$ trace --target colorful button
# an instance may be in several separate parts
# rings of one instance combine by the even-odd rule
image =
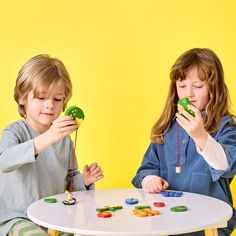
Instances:
[[[138,203],[138,199],[134,198],[127,198],[125,201],[125,203],[129,205],[133,205]]]
[[[167,197],[180,197],[184,194],[181,192],[168,191],[164,191],[160,193],[162,196]]]
[[[49,203],[56,203],[57,201],[57,199],[55,198],[46,198],[45,197],[44,202]]]
[[[133,214],[140,217],[155,216],[160,214],[160,212],[156,210],[154,210],[150,208],[144,208],[146,209],[134,210],[133,209]]]
[[[106,211],[110,211],[114,212],[115,211],[124,208],[121,206],[106,206],[102,208],[96,208],[96,211],[102,212]]]
[[[152,204],[156,207],[164,207],[165,205],[165,203],[163,202],[155,202]]]
[[[144,209],[151,208],[151,207],[147,205],[144,205],[140,206],[135,206],[135,210],[140,210]]]
[[[83,119],[84,121],[85,116],[83,110],[76,106],[72,106],[68,108],[67,108],[65,112],[66,117],[67,116],[71,116],[75,119],[77,118],[79,119]]]
[[[176,206],[169,209],[173,212],[184,212],[188,210],[189,209],[185,206]]]
[[[109,212],[103,211],[105,212],[99,212],[97,215],[98,217],[103,218],[108,218],[112,216],[113,215]]]

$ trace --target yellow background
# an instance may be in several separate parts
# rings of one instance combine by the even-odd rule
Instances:
[[[0,87],[1,98],[0,103],[1,114],[0,119],[0,132],[6,125],[20,118],[13,97],[13,90],[17,74],[20,68],[28,59],[37,54],[46,53],[59,58],[64,62],[71,76],[73,84],[73,96],[69,104],[79,106],[84,110],[86,118],[79,130],[77,152],[80,168],[85,164],[96,161],[101,165],[105,175],[104,179],[96,184],[98,188],[131,187],[131,180],[140,164],[144,153],[149,143],[150,129],[162,111],[169,84],[169,74],[170,68],[178,56],[183,52],[193,47],[208,47],[214,50],[221,59],[225,72],[226,81],[230,91],[233,111],[235,111],[236,102],[235,69],[236,41],[236,1],[206,0],[193,1],[185,0],[171,0],[167,1],[155,0],[91,0],[87,1],[73,0],[46,0],[34,1],[30,0],[12,1],[6,1],[0,0],[0,66],[1,70]],[[236,202],[236,180],[231,186]]]

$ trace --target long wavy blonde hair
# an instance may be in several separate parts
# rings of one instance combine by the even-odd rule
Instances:
[[[183,53],[176,61],[172,67],[170,73],[170,78],[171,82],[170,85],[167,99],[165,103],[164,109],[160,117],[154,125],[151,131],[151,141],[155,143],[164,144],[164,135],[170,126],[177,110],[177,106],[178,98],[176,86],[176,81],[181,81],[185,79],[188,71],[193,67],[197,67],[198,69],[199,76],[202,81],[206,80],[209,94],[209,101],[206,107],[206,117],[204,121],[204,126],[207,132],[212,135],[215,134],[220,124],[221,118],[226,115],[230,115],[229,108],[229,95],[227,87],[224,80],[224,74],[223,70],[222,65],[218,57],[211,49],[205,48],[193,48]]]

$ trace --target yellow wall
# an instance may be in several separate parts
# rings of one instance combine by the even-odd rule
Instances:
[[[77,105],[84,109],[86,117],[79,134],[77,154],[81,168],[85,163],[96,161],[103,167],[105,176],[104,180],[97,184],[97,188],[131,187],[130,182],[138,167],[149,142],[150,129],[162,110],[167,93],[169,82],[169,71],[176,58],[184,51],[193,47],[210,47],[217,53],[222,61],[234,111],[236,104],[236,87],[234,82],[236,77],[235,63],[236,47],[236,1],[204,0],[193,1],[185,0],[174,1],[146,0],[94,0],[86,1],[74,0],[6,1],[0,0],[0,66],[1,70],[0,87],[1,98],[0,103],[1,114],[0,119],[0,131],[8,124],[19,118],[13,98],[13,89],[18,70],[26,60],[39,53],[48,53],[63,60],[71,75],[74,87],[74,94],[69,105]],[[231,186],[236,200],[236,180]]]

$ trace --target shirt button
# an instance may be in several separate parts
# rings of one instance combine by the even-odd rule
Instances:
[[[187,141],[185,140],[183,140],[184,145]]]

